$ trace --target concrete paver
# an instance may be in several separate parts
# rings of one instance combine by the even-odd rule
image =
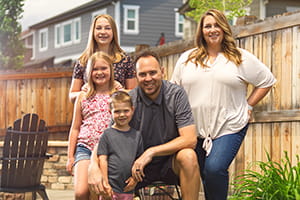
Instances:
[[[74,191],[72,190],[58,190],[46,189],[46,192],[48,196],[49,200],[74,200]],[[31,200],[32,198],[32,197],[31,193],[26,193],[25,196],[25,200]],[[37,193],[37,200],[42,200],[42,199]]]
[[[49,200],[73,200],[74,198],[74,190],[55,190],[47,189],[46,191],[49,198]]]

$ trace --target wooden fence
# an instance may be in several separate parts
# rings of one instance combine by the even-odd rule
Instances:
[[[272,70],[277,79],[277,83],[268,96],[254,108],[254,121],[250,126],[244,142],[230,169],[232,175],[248,167],[249,163],[253,161],[266,161],[266,151],[271,155],[272,160],[279,161],[283,156],[284,151],[287,151],[292,163],[296,163],[296,154],[300,155],[300,12],[295,14],[271,18],[259,23],[238,27],[233,27],[233,31],[239,46],[248,50],[253,53]],[[39,114],[42,119],[45,119],[52,132],[64,132],[65,139],[72,119],[72,105],[68,99],[68,93],[71,80],[72,68],[62,71],[21,73],[13,74],[8,73],[0,75],[0,134],[4,135],[4,130],[13,123],[14,120],[21,117],[23,113],[32,112]],[[182,52],[193,47],[193,40],[189,41],[179,41],[159,47],[150,48],[158,53],[162,59],[162,63],[166,68],[166,80],[171,77],[175,63],[179,56]]]
[[[68,98],[68,93],[71,81],[72,72],[72,68],[55,70],[51,69],[46,72],[37,69],[24,72],[3,72],[0,75],[0,136],[3,136],[7,127],[11,126],[16,119],[21,118],[23,114],[31,112],[36,113],[40,116],[41,119],[44,119],[49,127],[49,131],[54,134],[59,134],[58,138],[67,139],[67,135],[61,135],[61,133],[67,133],[71,124],[73,107]]]

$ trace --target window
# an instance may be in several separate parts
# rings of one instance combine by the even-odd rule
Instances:
[[[77,43],[79,43],[81,39],[81,22],[80,18],[76,18],[71,20],[63,22],[63,23],[55,25],[55,48],[58,48],[62,46],[65,46]]]
[[[62,28],[62,44],[64,45],[68,45],[72,43],[72,22],[70,21],[63,23]]]
[[[78,18],[74,20],[74,43],[76,43],[80,42],[80,37],[81,39],[80,34],[81,36],[80,28],[81,24],[80,23],[80,19]]]
[[[55,48],[56,48],[60,47],[61,41],[61,27],[58,23],[58,25],[55,25]]]
[[[175,34],[177,37],[181,37],[183,36],[184,22],[184,16],[180,14],[177,11],[175,14]]]
[[[46,27],[45,29],[41,29],[39,32],[39,50],[42,51],[46,51],[48,48],[48,30]]]
[[[131,34],[138,34],[139,32],[139,6],[135,6],[125,5],[123,6],[124,10],[124,33]]]

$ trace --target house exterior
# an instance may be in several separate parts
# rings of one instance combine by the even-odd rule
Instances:
[[[32,55],[30,61],[32,63],[37,63],[42,60],[46,60],[54,56],[54,64],[64,62],[67,60],[76,60],[81,54],[85,48],[87,43],[90,26],[94,17],[100,14],[109,14],[114,18],[118,27],[120,44],[123,49],[127,52],[131,52],[135,50],[135,46],[139,44],[145,44],[151,46],[155,46],[162,32],[164,33],[166,42],[182,39],[183,35],[183,16],[177,12],[178,8],[182,5],[182,0],[128,0],[92,0],[87,3],[63,13],[35,24],[29,27],[29,31],[22,38],[28,48],[32,47]]]
[[[300,0],[252,0],[252,2],[247,9],[248,13],[246,15],[253,16],[251,19],[255,18],[259,20],[262,20],[268,17],[271,17],[275,15],[279,15],[288,12],[300,11]],[[197,23],[192,19],[186,16],[185,15],[184,30],[184,34],[183,38],[185,39],[189,39],[193,38],[196,31],[197,25]],[[189,0],[184,0],[184,4],[178,9],[178,12],[183,15],[192,9],[189,5]],[[237,22],[235,20],[231,22],[234,24]]]
[[[263,19],[267,17],[271,17],[275,15],[279,15],[283,13],[290,12],[299,11],[300,9],[300,1],[298,0],[283,0],[285,1],[279,0],[252,0],[252,2],[250,6],[249,7],[249,15],[253,15],[255,16],[259,19]]]

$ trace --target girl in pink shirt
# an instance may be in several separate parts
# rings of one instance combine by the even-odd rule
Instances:
[[[114,77],[113,62],[110,56],[103,52],[95,52],[90,58],[87,64],[87,70],[88,88],[86,92],[82,91],[76,99],[72,123],[69,135],[68,152],[68,158],[66,166],[67,171],[72,174],[73,166],[74,168],[74,182],[75,198],[76,200],[89,199],[89,192],[87,175],[91,152],[99,141],[100,136],[108,126],[111,120],[111,114],[109,110],[109,101],[111,93],[117,89],[114,86]]]

